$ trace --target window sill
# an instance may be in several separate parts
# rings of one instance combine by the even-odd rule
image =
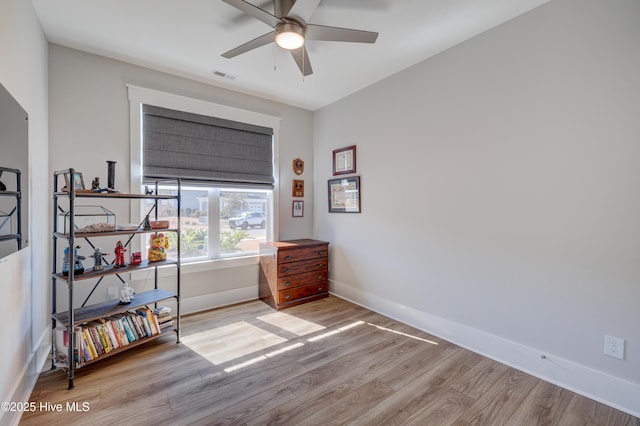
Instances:
[[[181,264],[181,275],[187,274],[232,268],[256,265],[259,263],[259,255],[257,254],[246,256],[222,259],[216,259],[190,262]],[[158,270],[158,277],[175,276],[175,266],[171,266],[160,267]],[[131,280],[135,281],[147,279],[150,270],[144,271],[131,273]]]
[[[257,254],[231,258],[184,262],[181,265],[181,273],[190,273],[206,271],[239,267],[259,264],[259,255]]]

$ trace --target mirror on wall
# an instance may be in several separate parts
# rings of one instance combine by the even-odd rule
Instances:
[[[1,83],[0,85],[0,259],[27,246],[28,242],[28,153],[28,116],[26,112]]]

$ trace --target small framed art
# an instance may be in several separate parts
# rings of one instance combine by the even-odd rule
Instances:
[[[356,146],[354,145],[348,147],[337,149],[333,151],[333,175],[347,174],[356,172]]]
[[[84,191],[85,189],[85,185],[83,177],[83,174],[79,172],[75,172],[73,176],[72,182],[73,188],[77,191]],[[69,174],[64,174],[65,183],[65,187],[68,189],[70,186],[69,178]]]
[[[292,203],[292,217],[303,217],[304,213],[304,201],[296,200],[295,199]]]
[[[304,171],[304,162],[302,159],[298,158],[297,158],[293,160],[293,170],[296,175],[301,175]]]
[[[354,177],[332,179],[328,181],[328,198],[329,212],[356,213],[361,213],[360,176],[356,176]]]
[[[293,180],[292,187],[292,196],[295,197],[304,197],[304,180]]]

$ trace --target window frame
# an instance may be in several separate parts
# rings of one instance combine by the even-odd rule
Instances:
[[[207,115],[260,126],[273,128],[273,159],[274,187],[268,206],[271,212],[270,224],[267,228],[266,241],[273,241],[278,234],[278,229],[279,183],[279,134],[281,118],[251,111],[219,104],[207,101],[127,84],[130,115],[130,188],[142,188],[142,104],[148,104],[193,113]],[[257,254],[253,255],[231,256],[219,256],[213,259],[210,251],[209,258],[183,262],[187,265],[197,265],[196,270],[215,269],[220,267],[222,262],[223,267],[247,264],[247,258],[257,258]],[[141,202],[131,202],[131,217],[138,217],[140,213]],[[208,187],[209,199],[209,209],[213,208],[210,191],[224,189]]]

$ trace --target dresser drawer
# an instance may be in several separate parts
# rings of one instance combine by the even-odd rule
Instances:
[[[290,250],[278,250],[278,258],[277,260],[278,264],[286,263],[318,258],[327,257],[328,253],[327,246],[323,245],[324,246],[319,246],[300,249]]]
[[[323,293],[327,293],[328,289],[326,282],[319,284],[313,284],[294,288],[278,292],[278,303],[282,303],[282,304],[304,298]]]
[[[314,271],[306,273],[289,276],[281,277],[278,278],[278,291],[310,284],[326,284],[328,280],[328,274],[326,270],[319,271]]]
[[[278,277],[281,277],[289,275],[303,273],[318,270],[324,270],[328,269],[328,257],[313,259],[302,261],[290,263],[285,263],[278,266]]]

